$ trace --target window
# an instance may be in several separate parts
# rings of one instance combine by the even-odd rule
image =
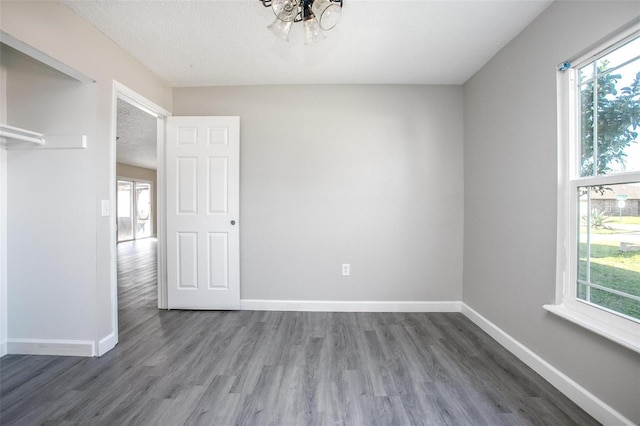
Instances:
[[[544,306],[549,310],[639,352],[640,348],[640,72],[640,27],[628,30],[597,51],[560,66],[558,74],[559,102],[559,144],[558,255],[556,304]]]
[[[152,235],[151,198],[151,183],[146,182],[123,180],[118,179],[117,184],[117,241],[120,242],[149,237]]]

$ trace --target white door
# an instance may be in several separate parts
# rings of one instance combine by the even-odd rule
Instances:
[[[167,190],[167,255],[168,309],[239,309],[240,302],[239,257],[239,117],[168,117],[167,122],[166,166]]]

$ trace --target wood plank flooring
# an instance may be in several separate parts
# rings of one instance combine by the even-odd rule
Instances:
[[[349,313],[157,311],[156,306],[155,267],[155,239],[119,244],[120,344],[101,358],[26,356],[9,355],[0,359],[0,425],[15,425],[405,425],[592,425],[599,424],[459,313]]]

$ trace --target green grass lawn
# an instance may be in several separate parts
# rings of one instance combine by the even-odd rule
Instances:
[[[591,244],[591,282],[606,287],[633,295],[640,296],[640,252],[620,252],[617,242],[603,242],[599,244]],[[597,289],[591,289],[591,302],[635,318],[640,319],[640,302],[626,298]],[[579,277],[584,280],[586,276],[586,244],[580,243],[580,254]],[[578,292],[578,297],[586,300],[586,286],[579,285]]]
[[[616,222],[624,224],[640,224],[640,216],[623,216],[620,218],[616,216],[611,216],[612,220],[612,222]]]
[[[606,218],[603,224],[607,227],[605,228],[592,228],[591,232],[595,234],[620,234],[627,233],[630,231],[627,229],[615,229],[617,224],[628,225],[640,225],[640,216],[624,216],[620,217],[613,215]],[[581,231],[584,231],[586,229],[585,224],[586,222],[582,221]]]

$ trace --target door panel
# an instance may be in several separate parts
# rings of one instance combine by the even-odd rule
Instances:
[[[208,235],[209,239],[208,243],[209,265],[209,288],[229,289],[228,259],[229,255],[228,234],[226,233],[213,232]]]
[[[177,209],[177,214],[182,215],[197,214],[197,164],[198,162],[196,157],[178,157],[177,162],[176,178],[177,184],[177,198],[178,202]]]
[[[229,184],[228,179],[228,163],[229,159],[226,157],[208,157],[208,167],[207,171],[208,175],[208,204],[209,214],[228,214],[228,188]]]
[[[198,262],[197,233],[191,232],[177,232],[177,258],[176,260],[178,269],[177,280],[177,285],[178,289],[198,289]]]
[[[173,309],[238,309],[240,302],[239,255],[239,117],[170,117],[167,121],[167,238],[168,308]]]

